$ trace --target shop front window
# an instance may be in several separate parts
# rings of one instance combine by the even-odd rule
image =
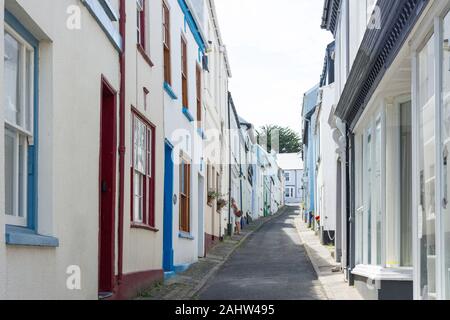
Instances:
[[[436,299],[436,239],[435,239],[436,227],[435,187],[436,179],[436,140],[435,117],[435,71],[434,34],[428,41],[418,55],[418,96],[419,118],[419,159],[418,166],[420,177],[420,197],[418,215],[418,225],[419,251],[420,263],[419,267],[420,285],[420,296],[424,299]]]
[[[450,170],[449,166],[450,146],[450,14],[448,13],[443,22],[443,33],[442,72],[443,90],[442,125],[442,136],[443,158],[443,195],[444,199],[442,216],[443,214],[443,224],[444,250],[445,256],[443,257],[444,263],[445,295],[447,299],[450,299],[450,198],[449,194],[450,182]]]
[[[379,112],[375,118],[371,117],[365,127],[361,134],[357,135],[357,142],[356,155],[360,160],[357,169],[357,196],[358,208],[356,214],[356,257],[358,264],[371,265],[381,265],[383,258],[382,248],[383,230],[382,226],[383,216],[382,204],[384,191],[382,178],[383,156],[382,129],[383,131],[382,119]]]
[[[412,238],[412,192],[412,132],[411,127],[412,123],[411,102],[400,104],[400,178],[400,261],[400,265],[403,267],[412,267]]]

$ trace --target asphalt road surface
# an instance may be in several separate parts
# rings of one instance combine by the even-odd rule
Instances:
[[[327,299],[315,272],[308,258],[294,224],[294,218],[300,214],[297,207],[290,207],[280,216],[270,221],[248,238],[234,253],[222,267],[207,283],[199,295],[199,300],[316,300]]]

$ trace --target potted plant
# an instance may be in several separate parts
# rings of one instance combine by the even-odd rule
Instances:
[[[217,200],[217,210],[219,211],[223,209],[228,203],[225,199],[220,198],[220,199]]]
[[[212,190],[208,191],[207,199],[208,205],[212,206],[214,200],[218,198],[220,196],[216,191]]]

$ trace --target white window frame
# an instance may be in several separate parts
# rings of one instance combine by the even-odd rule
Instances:
[[[386,198],[382,188],[386,185],[385,169],[386,171],[386,120],[384,104],[379,102],[377,98],[371,103],[372,107],[366,109],[367,111],[361,117],[355,128],[355,138],[357,167],[356,171],[358,174],[356,178],[356,237],[356,258],[357,264],[377,266],[384,266],[386,254],[386,216],[385,218]],[[381,159],[381,173],[380,180],[381,186],[380,199],[381,221],[381,262],[377,263],[377,217],[376,206],[372,204],[376,199],[377,192],[375,182],[371,180],[376,176],[373,172],[375,169],[376,128],[379,121],[381,122],[381,149],[379,150]],[[368,151],[367,147],[369,133],[371,136],[370,151],[372,171],[370,176],[371,184],[371,214],[370,218],[371,232],[371,244],[369,253],[368,232],[369,221],[367,218],[369,208],[367,207],[368,199],[368,195],[366,191],[369,181],[365,177],[367,168],[365,166],[368,160]]]
[[[446,297],[444,277],[448,275],[445,269],[444,238],[444,226],[442,214],[442,201],[443,191],[441,182],[443,178],[442,161],[442,136],[441,132],[442,82],[441,44],[443,29],[442,21],[449,12],[449,5],[445,2],[438,2],[432,6],[422,24],[421,28],[411,40],[413,79],[413,143],[414,147],[413,152],[413,209],[415,212],[413,215],[413,231],[414,239],[413,243],[414,277],[414,298],[418,300],[422,298],[420,290],[420,265],[421,265],[418,212],[420,203],[420,181],[418,156],[420,151],[418,146],[419,138],[420,119],[418,115],[421,106],[418,104],[419,90],[419,61],[418,56],[425,43],[429,40],[429,35],[434,33],[435,63],[435,109],[436,113],[435,117],[436,143],[436,197],[435,195],[436,206],[436,299],[449,299],[450,297]]]
[[[13,211],[11,215],[5,213],[6,219],[6,224],[11,225],[24,227],[28,226],[28,191],[28,146],[33,145],[34,101],[34,48],[5,22],[5,34],[7,33],[15,39],[20,46],[19,67],[20,74],[18,91],[19,95],[18,106],[21,117],[20,121],[22,125],[12,123],[4,119],[5,132],[5,136],[8,135],[14,139],[14,161],[15,163],[13,171],[14,182],[13,201]],[[22,163],[20,163],[19,154],[20,140],[25,142],[22,146],[23,150]],[[22,182],[19,181],[20,176],[19,167],[22,167]],[[32,73],[27,78],[27,72]],[[29,80],[28,84],[25,83]]]

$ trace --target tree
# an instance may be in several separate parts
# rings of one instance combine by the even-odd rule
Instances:
[[[289,127],[284,127],[277,125],[266,125],[257,130],[257,139],[259,144],[265,148],[270,153],[274,149],[280,153],[298,153],[302,151],[302,146],[301,139],[300,135]]]

